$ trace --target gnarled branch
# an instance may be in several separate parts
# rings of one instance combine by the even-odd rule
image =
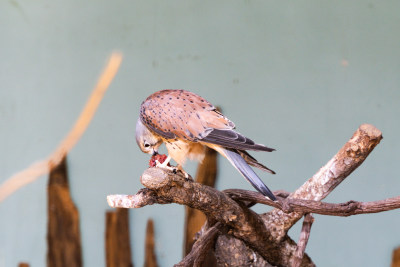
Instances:
[[[141,178],[141,183],[149,189],[143,189],[133,196],[112,195],[107,197],[109,204],[114,207],[137,208],[157,203],[159,204],[176,203],[200,210],[206,214],[209,219],[219,222],[230,229],[226,237],[223,242],[234,242],[239,251],[245,251],[249,246],[256,254],[249,255],[247,262],[252,262],[258,254],[271,264],[279,266],[288,266],[295,261],[299,261],[299,255],[305,248],[305,243],[298,248],[295,242],[287,236],[287,231],[306,213],[316,213],[328,215],[343,216],[383,211],[391,209],[399,208],[399,197],[373,202],[364,203],[352,201],[342,204],[323,203],[319,201],[324,198],[363,162],[369,154],[382,138],[381,132],[372,125],[364,124],[354,133],[352,137],[327,164],[323,167],[309,180],[293,193],[288,195],[283,192],[279,192],[278,202],[273,202],[254,192],[242,190],[228,190],[221,192],[207,186],[192,182],[181,175],[157,168],[152,168],[145,171]],[[259,215],[246,207],[256,203],[260,203],[270,205],[277,208],[265,214]],[[304,254],[300,266],[314,266],[310,258]],[[224,259],[219,256],[219,261],[228,262],[228,258]],[[238,239],[231,239],[232,236]]]
[[[185,205],[202,211],[210,218],[227,226],[231,229],[229,233],[233,236],[243,241],[251,248],[256,251],[264,258],[274,265],[289,265],[291,258],[297,247],[294,241],[288,239],[283,242],[276,242],[270,234],[270,230],[261,219],[259,215],[249,209],[243,204],[232,199],[226,194],[208,186],[197,183],[185,178],[181,173],[175,174],[167,170],[159,168],[150,168],[145,171],[141,177],[141,181],[148,189],[143,189],[133,196],[115,195],[111,195],[107,198],[109,205],[113,207],[136,208],[143,207],[144,205],[174,203]],[[309,257],[304,257],[302,266],[314,266]]]
[[[350,139],[325,166],[323,166],[320,170],[293,193],[288,197],[291,198],[319,201],[323,199],[332,191],[349,175],[358,167],[359,167],[376,146],[382,140],[382,133],[372,125],[368,124],[363,124],[358,128]],[[303,212],[298,212],[286,213],[279,209],[275,209],[261,216],[267,224],[272,224],[273,228],[272,235],[279,240],[285,237],[287,232],[304,214]]]
[[[278,201],[274,202],[266,198],[261,194],[257,192],[238,189],[230,189],[223,191],[232,197],[232,199],[268,205],[281,210],[286,213],[298,212],[303,213],[314,213],[324,215],[348,217],[354,215],[374,213],[382,212],[400,208],[400,196],[389,198],[383,200],[367,202],[360,202],[352,200],[344,203],[335,204],[312,200],[297,199],[291,198],[283,198],[278,195],[277,197]]]

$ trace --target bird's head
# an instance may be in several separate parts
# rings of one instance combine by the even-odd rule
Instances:
[[[154,155],[158,154],[158,149],[161,144],[162,144],[162,140],[161,138],[154,134],[141,122],[140,117],[137,121],[136,126],[136,141],[142,152]]]

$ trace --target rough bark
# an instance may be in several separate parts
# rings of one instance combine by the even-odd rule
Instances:
[[[119,208],[114,211],[106,211],[106,228],[105,239],[106,261],[106,266],[111,267],[133,267],[130,242],[129,221],[129,214],[128,209]]]
[[[143,190],[132,196],[120,195],[112,195],[107,198],[109,205],[113,207],[117,207],[136,208],[157,203],[160,204],[175,203],[185,205],[200,210],[206,214],[208,218],[220,222],[230,228],[229,234],[244,241],[248,246],[257,252],[271,263],[280,266],[286,266],[290,264],[290,260],[297,247],[294,241],[289,238],[278,243],[273,238],[270,234],[269,230],[259,216],[244,205],[232,200],[228,195],[213,188],[200,184],[194,182],[179,173],[178,174],[159,168],[150,168],[145,171],[141,178],[141,182],[149,189]],[[302,266],[315,266],[309,257],[304,257]]]
[[[82,261],[81,242],[79,226],[79,216],[78,211],[70,196],[68,181],[66,158],[64,158],[58,166],[51,171],[48,184],[48,224],[47,241],[48,245],[47,258],[47,265],[53,267],[69,267],[82,266]]]
[[[190,253],[179,263],[173,266],[178,267],[192,266],[194,267],[207,266],[207,267],[216,265],[215,259],[209,259],[209,253],[215,242],[215,240],[219,232],[224,228],[222,224],[217,223],[210,228],[203,230],[198,240],[194,244]]]
[[[224,234],[218,236],[216,244],[215,254],[218,262],[218,266],[241,266],[264,267],[274,267],[266,261],[264,259],[261,255],[252,249],[247,246],[242,240],[235,238],[228,234]]]

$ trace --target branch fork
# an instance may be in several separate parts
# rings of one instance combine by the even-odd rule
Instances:
[[[151,168],[146,170],[141,177],[141,182],[146,188],[141,190],[135,195],[111,195],[107,197],[110,207],[139,208],[147,205],[175,203],[185,205],[203,212],[207,217],[209,222],[215,222],[208,229],[206,236],[200,237],[194,247],[196,252],[190,253],[180,264],[189,262],[199,264],[205,249],[210,247],[210,242],[215,240],[215,236],[219,235],[215,244],[222,242],[234,242],[238,248],[246,251],[250,249],[251,253],[247,253],[245,261],[249,262],[257,258],[258,262],[266,260],[270,264],[277,266],[314,266],[313,262],[304,252],[310,232],[311,225],[314,220],[311,213],[315,213],[334,216],[348,216],[357,214],[378,212],[400,208],[400,196],[379,201],[365,203],[353,201],[340,204],[325,203],[320,201],[324,198],[362,163],[383,137],[381,132],[373,126],[368,124],[362,124],[350,139],[326,165],[294,192],[290,194],[281,191],[274,193],[279,197],[277,202],[270,201],[258,193],[244,190],[232,189],[221,192],[211,187],[197,183],[187,179],[180,173],[176,174],[161,168]],[[305,215],[301,237],[298,244],[289,238],[286,232]],[[256,203],[266,204],[276,208],[266,214],[257,214],[248,207]],[[225,247],[219,248],[217,258],[220,262],[229,265],[237,264],[232,257],[222,255]],[[220,230],[227,226],[228,232]]]

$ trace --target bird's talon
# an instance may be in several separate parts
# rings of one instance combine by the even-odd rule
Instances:
[[[176,173],[176,168],[174,167],[168,166],[169,160],[167,162],[167,160],[162,163],[161,163],[157,160],[155,160],[155,165],[157,168],[161,168],[166,169],[173,172],[175,175]]]
[[[155,160],[156,166],[156,167],[165,168],[169,169],[170,167],[168,165],[169,162],[165,161],[162,163],[161,163],[157,160]]]
[[[184,175],[186,181],[194,181],[192,177],[190,176],[189,175],[189,174],[184,171],[181,170]]]

